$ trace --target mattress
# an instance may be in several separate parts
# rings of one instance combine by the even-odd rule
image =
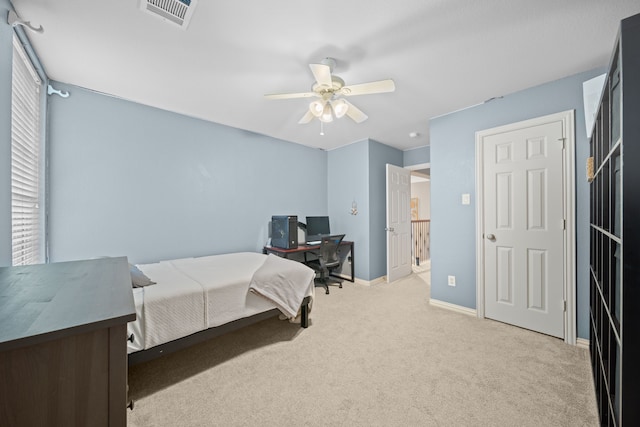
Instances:
[[[184,274],[202,285],[204,294],[206,328],[215,327],[242,318],[273,309],[274,305],[266,299],[249,292],[249,285],[254,272],[266,261],[267,254],[248,253],[234,253],[170,261],[173,266]]]
[[[136,265],[140,270],[156,284],[136,289],[142,289],[142,308],[136,320],[137,325],[130,325],[129,330],[138,330],[142,335],[139,343],[128,343],[129,352],[140,350],[140,344],[145,349],[183,337],[205,329],[203,288],[199,283],[191,279],[178,270],[168,261],[164,261],[157,263]]]
[[[210,328],[276,308],[273,302],[248,290],[253,275],[265,262],[267,255],[250,252],[243,252],[202,257],[177,259],[148,264],[140,264],[136,266],[156,284],[134,289],[134,299],[137,317],[136,321],[128,324],[129,335],[133,333],[135,337],[134,342],[128,342],[128,353],[150,348]],[[299,285],[305,287],[307,295],[314,295],[313,277],[309,283]]]
[[[144,343],[145,339],[144,322],[140,321],[143,315],[142,309],[143,309],[144,288],[134,288],[133,293],[136,315],[136,321],[127,323],[127,337],[133,336],[133,341],[129,340],[128,343],[128,353],[145,349]]]

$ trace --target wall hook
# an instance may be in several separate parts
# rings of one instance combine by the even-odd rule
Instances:
[[[7,21],[12,27],[16,27],[17,25],[21,25],[35,32],[40,33],[45,32],[41,24],[38,28],[31,25],[30,21],[25,21],[19,18],[15,11],[9,10]]]
[[[55,89],[49,83],[47,93],[48,95],[55,94],[59,95],[60,97],[65,98],[69,97],[69,92]]]

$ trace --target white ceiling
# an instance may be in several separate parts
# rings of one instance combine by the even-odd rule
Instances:
[[[639,0],[347,0],[251,0],[221,1],[199,0],[187,31],[140,10],[136,0],[11,0],[20,18],[45,28],[44,34],[27,33],[48,75],[52,79],[156,107],[309,146],[330,149],[368,138],[403,150],[428,145],[428,119],[496,97],[608,64],[620,19],[640,12]],[[337,59],[335,74],[343,78],[347,85],[389,78],[395,80],[396,92],[350,97],[350,101],[370,117],[360,125],[345,117],[324,126],[325,135],[320,137],[320,123],[316,120],[302,126],[297,123],[306,111],[310,99],[265,100],[264,93],[309,91],[314,78],[307,64],[320,62],[325,56]],[[409,138],[411,132],[419,133],[418,138]]]

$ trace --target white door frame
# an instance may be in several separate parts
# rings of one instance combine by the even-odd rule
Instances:
[[[484,164],[482,144],[483,138],[490,135],[507,132],[526,127],[533,126],[554,121],[562,121],[565,141],[565,148],[563,156],[564,169],[563,174],[564,213],[566,221],[566,228],[564,236],[564,295],[566,307],[564,314],[564,342],[576,346],[576,268],[575,247],[576,241],[575,224],[575,110],[566,111],[476,132],[476,275],[477,297],[476,304],[478,317],[483,319],[485,315],[484,296],[485,292],[484,273],[484,231],[483,180]]]

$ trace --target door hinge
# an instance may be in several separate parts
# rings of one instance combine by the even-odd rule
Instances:
[[[563,219],[563,230],[566,230],[566,226],[567,220],[565,219]]]
[[[567,301],[565,300],[563,300],[563,312],[566,312],[567,310]]]
[[[560,138],[557,140],[562,142],[562,149],[564,150],[566,147],[566,138]]]

